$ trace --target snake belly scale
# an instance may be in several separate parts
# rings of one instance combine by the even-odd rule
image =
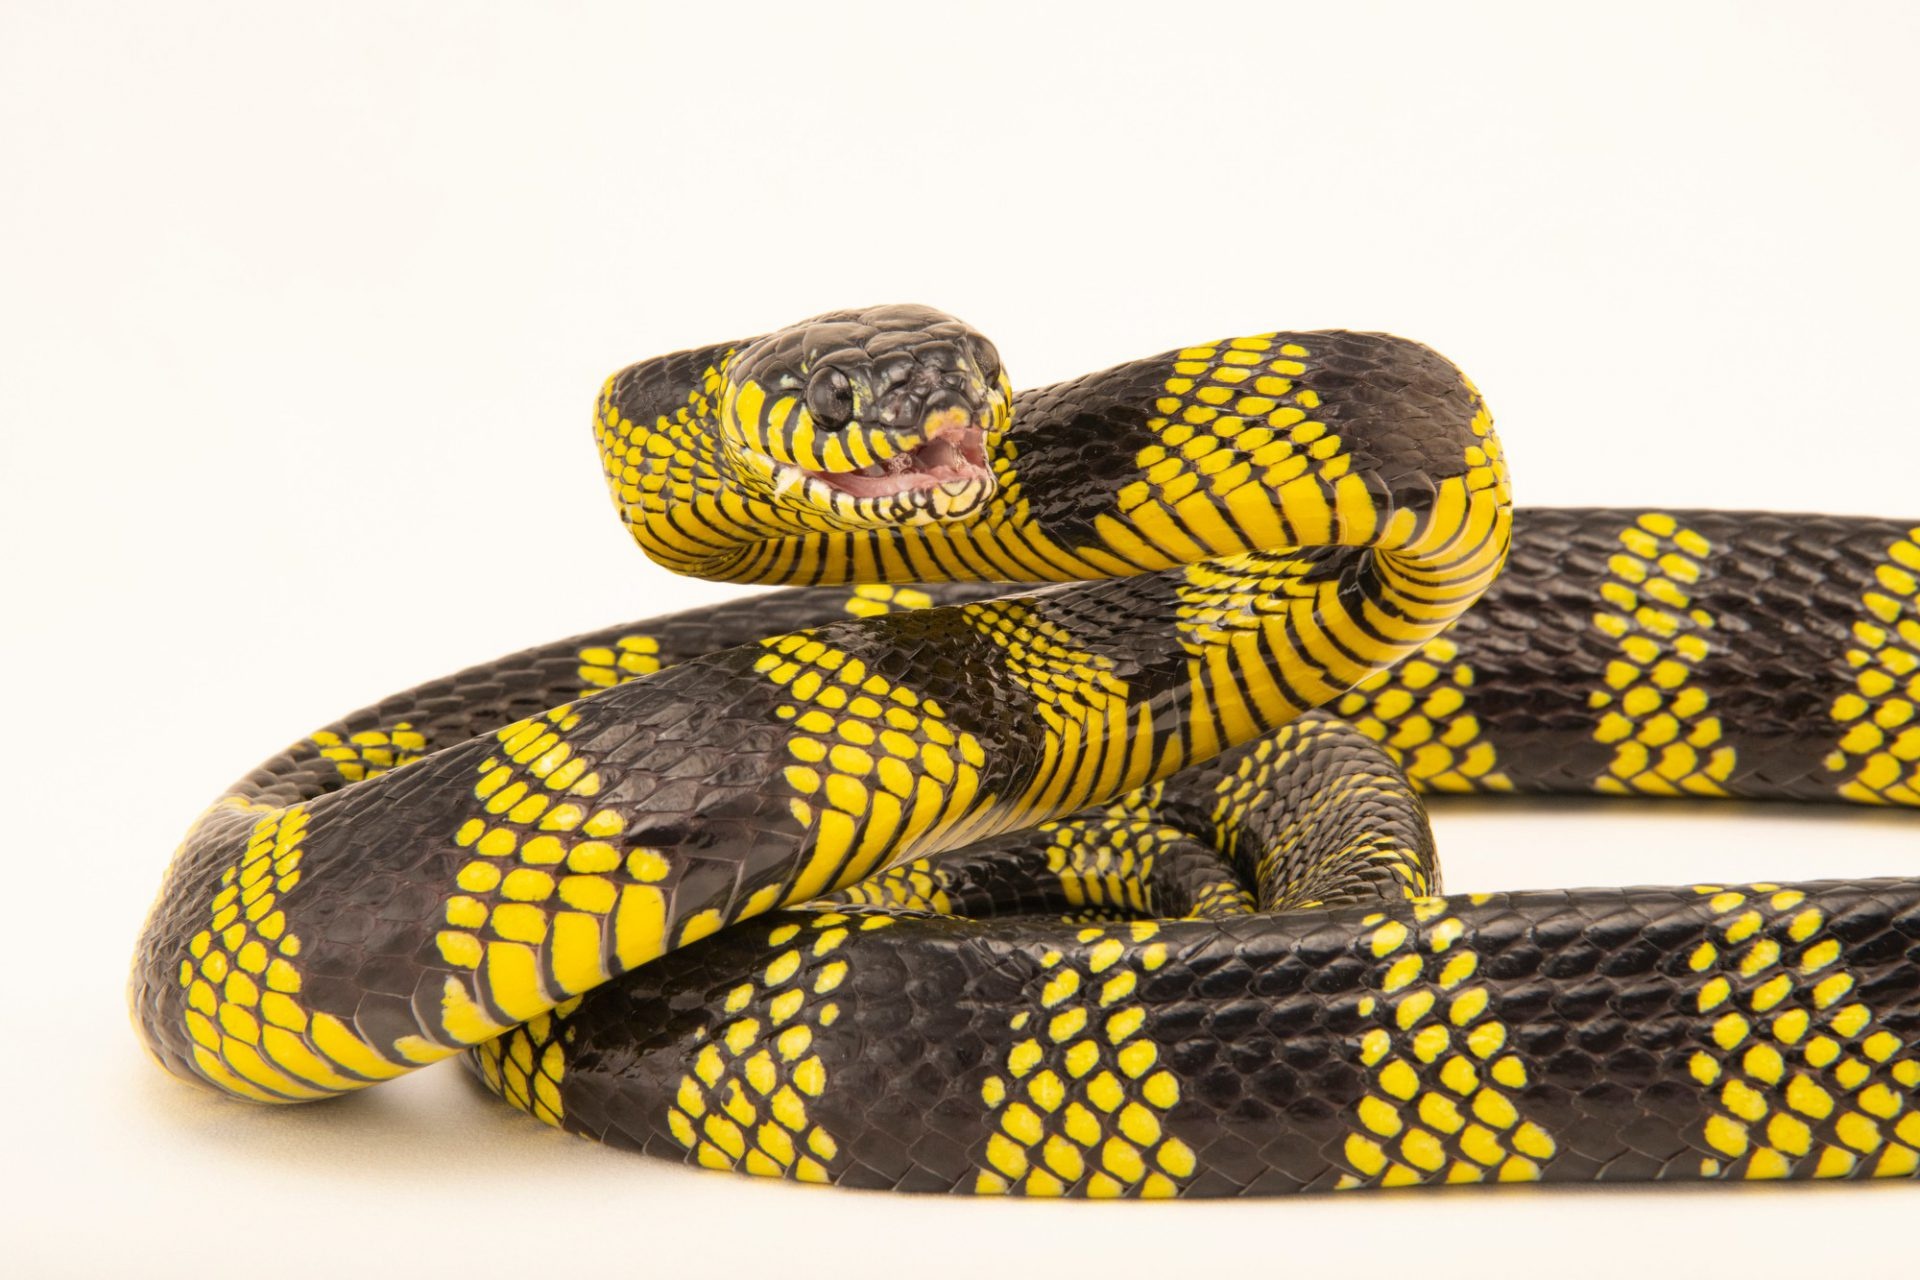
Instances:
[[[1502,453],[1480,392],[1430,349],[1377,333],[1275,333],[1206,343],[1016,395],[986,339],[938,311],[896,305],[848,312],[636,364],[607,381],[594,422],[607,483],[636,542],[670,570],[795,589],[556,642],[395,695],[295,743],[206,809],[176,853],[135,955],[131,1005],[146,1046],[175,1075],[252,1101],[295,1102],[356,1090],[461,1052],[491,1090],[550,1125],[710,1169],[897,1190],[1154,1198],[1471,1182],[1910,1176],[1920,1169],[1920,879],[1444,895],[1420,792],[1551,792],[1920,806],[1920,521],[1654,510],[1512,510]]]

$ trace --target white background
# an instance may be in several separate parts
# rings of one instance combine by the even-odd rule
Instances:
[[[1870,1273],[1874,1260],[1912,1265],[1912,1187],[1417,1192],[1243,1204],[1057,1205],[855,1195],[695,1173],[557,1136],[477,1094],[453,1065],[338,1103],[273,1112],[207,1098],[158,1074],[136,1049],[119,995],[129,946],[172,845],[206,798],[289,738],[390,690],[539,640],[731,593],[670,579],[631,549],[604,501],[586,418],[602,376],[629,360],[873,300],[925,300],[993,334],[1020,384],[1050,380],[1197,340],[1276,327],[1372,326],[1423,338],[1467,367],[1497,409],[1522,503],[1646,502],[1920,515],[1911,397],[1920,338],[1920,104],[1915,7],[1889,4],[898,6],[7,3],[0,10],[0,424],[4,424],[5,670],[0,895],[7,1050],[0,1054],[0,1252],[28,1274],[430,1274],[536,1266],[612,1274],[918,1275],[1283,1268],[1290,1274]],[[1913,873],[1920,823],[1884,815],[1520,803],[1440,812],[1451,889]]]

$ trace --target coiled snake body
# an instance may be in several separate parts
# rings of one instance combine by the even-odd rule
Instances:
[[[1920,1160],[1920,879],[1444,895],[1417,792],[1592,792],[1920,805],[1920,522],[1671,511],[1512,511],[1500,451],[1480,395],[1446,360],[1404,339],[1352,333],[1269,334],[1206,344],[1013,396],[991,345],[960,322],[922,308],[886,306],[644,362],[608,380],[595,428],[609,485],[636,540],[669,569],[806,588],[551,644],[390,698],[302,741],[242,781],[200,818],[175,858],[136,954],[132,1008],[152,1052],[178,1075],[251,1100],[298,1101],[354,1090],[459,1052],[508,1101],[563,1129],[709,1167],[861,1186],[1042,1195],[1198,1196],[1446,1182],[1910,1176]]]

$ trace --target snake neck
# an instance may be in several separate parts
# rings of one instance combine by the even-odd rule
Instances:
[[[1475,579],[1499,565],[1510,501],[1504,464],[1482,397],[1455,367],[1423,346],[1383,335],[1330,332],[1241,337],[1179,350],[1072,381],[1022,392],[984,439],[992,495],[965,518],[903,525],[851,526],[836,513],[774,489],[729,447],[719,424],[733,360],[757,338],[714,344],[631,366],[608,380],[596,410],[596,436],[606,481],[631,535],[650,558],[675,572],[709,579],[778,585],[952,581],[1055,582],[1135,575],[1255,556],[1297,566],[1328,563],[1323,547],[1368,547],[1410,568],[1448,547],[1451,570]]]
[[[637,366],[612,379],[599,407],[599,439],[608,480],[633,535],[650,556],[672,570],[716,579],[781,584],[946,582],[1085,583],[1062,593],[959,607],[956,623],[1019,663],[1031,681],[1088,715],[1084,738],[1113,738],[1139,718],[1186,720],[1198,727],[1134,782],[1209,756],[1331,700],[1440,633],[1489,587],[1507,554],[1512,504],[1499,444],[1481,395],[1453,364],[1420,344],[1377,333],[1320,332],[1239,337],[1183,349],[1017,395],[1009,420],[986,441],[995,491],[969,519],[854,529],[758,489],[731,464],[717,420],[737,342]]]

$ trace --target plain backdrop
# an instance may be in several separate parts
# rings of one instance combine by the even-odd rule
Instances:
[[[159,1074],[135,1047],[120,995],[129,948],[170,850],[205,800],[283,742],[387,691],[533,642],[734,593],[670,578],[631,548],[604,499],[586,420],[601,378],[629,360],[880,299],[931,302],[981,326],[1025,385],[1212,337],[1281,327],[1364,326],[1415,335],[1460,361],[1492,400],[1523,502],[1739,506],[1920,516],[1912,394],[1920,331],[1920,18],[1908,3],[902,5],[48,3],[0,3],[0,534],[5,547],[0,913],[6,1051],[0,1053],[0,1253],[23,1275],[502,1274],[560,1267],[611,1275],[1373,1274],[1772,1275],[1911,1262],[1912,1186],[1418,1192],[1258,1203],[1066,1205],[858,1195],[692,1172],[558,1136],[479,1094],[453,1064],[336,1104],[270,1111],[208,1098]],[[1632,803],[1444,806],[1436,815],[1451,889],[1914,873],[1920,822],[1891,815]]]

